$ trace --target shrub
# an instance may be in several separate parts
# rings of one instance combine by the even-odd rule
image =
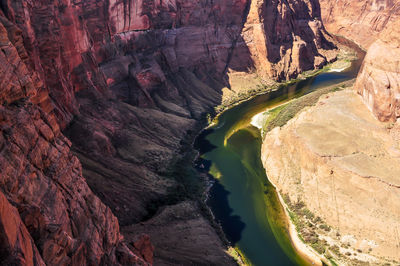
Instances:
[[[318,253],[323,254],[325,251],[325,249],[323,245],[319,242],[311,244],[312,248],[318,252]]]
[[[331,229],[331,227],[325,224],[322,224],[318,227],[321,229],[326,230],[324,231],[329,232]]]

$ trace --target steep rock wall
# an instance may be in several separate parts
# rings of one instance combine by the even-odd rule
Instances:
[[[329,52],[334,48],[321,24],[318,2],[314,0],[292,1],[201,0],[139,1],[89,0],[85,1],[19,0],[1,0],[0,5],[0,21],[3,25],[4,51],[2,68],[1,103],[7,111],[4,116],[3,144],[11,150],[5,155],[1,172],[3,192],[11,204],[17,206],[21,217],[44,262],[82,264],[116,263],[126,264],[151,262],[148,258],[149,249],[139,251],[131,246],[131,251],[122,243],[117,221],[110,208],[124,227],[151,219],[145,226],[134,230],[126,229],[130,241],[139,238],[139,233],[148,231],[155,240],[155,263],[169,263],[196,264],[204,262],[225,265],[233,263],[213,229],[202,215],[196,201],[186,199],[192,192],[181,182],[187,175],[168,169],[172,162],[181,155],[182,139],[193,134],[191,130],[203,113],[221,102],[222,89],[230,86],[226,71],[256,71],[265,78],[278,79],[292,77],[302,71],[318,67],[335,57]],[[188,222],[173,213],[180,211],[183,205],[187,213],[196,213]],[[194,243],[186,234],[204,236],[202,243]],[[172,243],[182,243],[185,253],[171,247]],[[73,144],[61,133],[61,128]],[[259,29],[253,34],[249,34],[254,28]],[[70,152],[71,148],[80,161]]]
[[[398,2],[392,7],[393,17],[396,16],[396,20],[391,21],[379,35],[378,38],[369,48],[355,85],[357,92],[362,96],[365,103],[380,121],[390,121],[395,122],[400,116],[400,2]]]
[[[244,42],[238,45],[239,54],[245,54],[244,50],[248,51],[252,60],[252,65],[257,71],[260,76],[283,80],[293,78],[304,71],[320,67],[325,64],[332,61],[336,57],[335,46],[330,36],[326,31],[321,20],[321,12],[319,2],[314,0],[300,1],[280,1],[276,0],[270,1],[256,0],[251,2],[249,13],[241,35]],[[239,50],[243,46],[247,48]],[[243,63],[238,63],[243,67]]]
[[[382,121],[396,121],[399,116],[399,105],[398,100],[400,75],[399,68],[400,61],[399,54],[399,40],[400,2],[395,0],[348,1],[344,0],[335,1],[321,0],[323,22],[329,31],[336,34],[342,35],[354,41],[364,48],[368,50],[366,57],[354,88],[363,98],[365,103],[378,119]]]
[[[66,264],[118,264],[128,261],[132,263],[147,264],[123,243],[117,219],[108,208],[91,191],[82,175],[80,163],[70,150],[71,143],[61,132],[52,112],[47,112],[39,106],[50,101],[46,94],[41,92],[43,85],[35,72],[26,64],[28,60],[21,35],[21,31],[2,16],[0,22],[0,48],[2,52],[0,56],[1,89],[0,100],[2,104],[0,111],[0,145],[1,149],[0,160],[1,175],[0,210],[1,260],[3,264],[23,265]]]
[[[382,121],[396,121],[399,116],[399,105],[398,101],[399,95],[400,74],[399,67],[400,62],[399,51],[399,40],[400,2],[396,0],[383,0],[353,1],[341,0],[337,1],[321,0],[322,12],[323,20],[325,25],[330,32],[344,36],[354,41],[364,48],[368,50],[366,57],[354,88],[363,98],[365,103],[378,119]]]
[[[368,49],[371,44],[377,39],[380,32],[385,29],[385,27],[393,21],[397,20],[398,16],[396,9],[397,1],[395,0],[372,0],[362,1],[340,0],[336,1],[326,0],[320,0],[323,21],[325,26],[329,32],[343,36],[354,41],[365,49]]]

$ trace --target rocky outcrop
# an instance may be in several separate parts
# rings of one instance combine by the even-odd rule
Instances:
[[[123,228],[123,232],[126,237],[130,238],[141,232],[149,234],[152,242],[156,247],[161,246],[167,247],[162,249],[155,249],[154,254],[154,265],[175,265],[179,264],[184,265],[229,265],[233,264],[232,258],[225,252],[226,248],[221,242],[218,235],[215,234],[209,222],[200,213],[199,206],[194,202],[187,201],[172,206],[168,206],[160,211],[158,215],[144,222],[125,227]],[[182,254],[180,257],[175,254]],[[203,245],[204,241],[208,245]],[[181,232],[179,235],[175,232]],[[212,246],[211,250],[208,246]]]
[[[390,121],[395,122],[400,116],[400,17],[395,21],[391,22],[379,35],[379,37],[369,48],[355,85],[357,92],[362,96],[365,103],[380,121]],[[396,15],[400,15],[400,2],[392,8],[396,11]]]
[[[226,72],[231,71],[258,72],[263,78],[280,79],[292,77],[303,71],[318,67],[335,57],[328,51],[334,48],[321,24],[318,1],[274,1],[272,6],[268,1],[224,0],[208,1],[98,0],[74,1],[66,0],[58,1],[2,0],[0,4],[1,39],[2,51],[0,61],[2,117],[1,188],[9,203],[17,208],[21,219],[44,262],[50,264],[127,264],[151,262],[151,250],[148,240],[132,246],[124,244],[118,228],[120,224],[127,227],[151,219],[161,226],[148,226],[151,236],[166,240],[154,242],[156,258],[159,263],[168,263],[173,256],[175,262],[198,263],[202,260],[196,254],[199,249],[213,256],[209,263],[228,264],[233,262],[225,253],[222,242],[216,235],[215,231],[202,216],[195,200],[196,194],[188,185],[187,175],[176,162],[186,153],[181,147],[195,135],[192,130],[204,113],[221,102],[222,91],[231,87]],[[179,211],[180,205],[195,212],[187,231],[172,226],[168,215],[161,215],[167,210]],[[174,235],[182,245],[192,247],[182,252],[171,250],[168,240],[170,235]],[[193,239],[185,237],[188,231],[193,235],[200,233],[205,236],[204,241],[193,244]],[[140,236],[129,230],[129,243]],[[256,28],[257,41],[253,43],[251,31]],[[164,227],[173,228],[168,232]]]
[[[368,51],[357,81],[355,88],[362,97],[369,108],[381,121],[395,121],[399,116],[399,107],[398,100],[400,76],[399,66],[400,62],[399,51],[399,40],[400,2],[391,0],[350,1],[344,0],[335,1],[321,0],[322,11],[324,23],[329,31],[336,34],[342,35],[354,41]]]
[[[320,253],[331,254],[339,265],[356,265],[362,261],[375,265],[382,265],[388,262],[392,263],[400,260],[398,241],[398,229],[400,225],[399,201],[400,179],[400,156],[398,126],[388,129],[385,124],[378,121],[368,110],[354,90],[348,89],[322,96],[316,105],[303,111],[281,128],[275,128],[266,135],[262,147],[262,161],[268,176],[279,192],[298,209],[306,206],[305,210],[299,214],[299,218],[312,217],[311,221],[297,223],[303,238],[311,242],[314,248],[323,245]],[[316,226],[321,220],[324,224]],[[326,244],[313,245],[318,242]]]
[[[393,21],[398,20],[398,0],[372,0],[362,1],[340,0],[336,1],[326,0],[320,0],[323,21],[325,26],[330,33],[341,35],[354,41],[365,49],[368,49],[371,44],[378,38],[380,32],[386,28]]]
[[[34,242],[24,224],[21,220],[18,210],[9,203],[4,194],[0,192],[0,238],[1,242],[0,247],[0,257],[3,264],[8,265],[45,265],[40,255]]]
[[[241,68],[245,67],[242,57],[247,51],[251,60],[251,64],[246,67],[256,69],[257,73],[264,78],[272,78],[280,80],[290,79],[307,70],[318,68],[336,58],[335,46],[330,36],[326,31],[322,23],[319,2],[314,0],[298,1],[281,1],[277,0],[273,1],[256,0],[251,2],[249,12],[242,33],[243,44],[239,42],[236,55],[240,58],[238,64]]]
[[[0,140],[1,153],[0,158],[1,177],[0,182],[1,186],[0,197],[1,205],[0,224],[2,241],[0,258],[3,264],[24,265],[65,264],[118,264],[122,261],[141,264],[148,264],[136,255],[123,243],[117,219],[112,213],[91,191],[83,177],[80,163],[70,150],[71,142],[62,134],[49,105],[49,100],[43,92],[43,85],[35,71],[27,64],[28,60],[20,30],[2,16],[0,22],[0,48],[2,52],[0,56],[1,90],[0,127],[1,131]],[[49,108],[47,113],[40,105]]]

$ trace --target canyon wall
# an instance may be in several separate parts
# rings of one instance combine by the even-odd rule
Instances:
[[[369,108],[379,120],[395,122],[400,116],[400,1],[390,9],[394,12],[393,19],[378,36],[378,38],[369,48],[355,85],[355,88]]]
[[[321,97],[316,105],[303,110],[282,127],[274,129],[266,134],[262,148],[262,161],[269,177],[297,217],[296,226],[303,239],[316,250],[328,258],[332,258],[340,265],[357,265],[365,263],[373,265],[391,264],[399,261],[398,229],[399,225],[399,182],[398,177],[400,173],[399,127],[398,123],[380,123],[382,122],[395,122],[399,118],[400,60],[400,2],[391,0],[352,1],[342,0],[333,1],[321,0],[322,18],[328,31],[352,40],[368,51],[352,90],[350,88]]]
[[[2,16],[0,22],[0,48],[2,52],[0,56],[1,90],[0,100],[2,104],[0,111],[0,125],[1,129],[0,142],[1,151],[0,160],[1,175],[0,210],[1,264],[18,265],[73,264],[77,265],[122,264],[130,263],[147,264],[140,256],[136,255],[122,240],[117,219],[90,189],[82,175],[82,169],[78,159],[70,152],[71,143],[61,132],[52,112],[47,112],[38,105],[51,106],[50,100],[37,73],[29,65],[29,57],[24,47],[21,31]]]
[[[373,265],[398,264],[400,257],[399,239],[400,217],[400,149],[399,126],[390,130],[382,123],[375,118],[352,88],[348,86],[345,90],[321,96],[317,104],[302,111],[281,128],[277,127],[266,134],[262,147],[262,161],[269,179],[285,199],[292,211],[297,213],[296,224],[301,237],[311,246],[328,258],[333,258],[337,265],[359,265],[366,264]]]
[[[264,78],[271,77],[275,79],[282,80],[293,78],[304,71],[320,67],[336,58],[335,46],[330,36],[326,31],[322,23],[320,6],[318,1],[268,1],[256,0],[251,2],[249,13],[241,35],[244,42],[243,44],[238,44],[238,54],[244,54],[242,46],[244,45],[250,54],[253,63],[252,64],[260,75]]]
[[[399,112],[400,68],[399,70],[400,60],[399,50],[400,44],[399,37],[400,33],[399,29],[400,13],[400,1],[390,0],[352,1],[343,0],[335,1],[321,0],[322,13],[324,24],[331,33],[342,35],[354,41],[368,51],[364,62],[356,83],[355,88],[359,94],[363,97],[365,103],[378,119],[382,121],[390,121],[395,122],[400,115]]]
[[[335,58],[335,46],[322,26],[318,1],[257,1],[235,0],[197,1],[115,0],[60,1],[0,0],[1,61],[1,161],[1,228],[5,233],[4,249],[9,253],[0,256],[1,260],[53,264],[152,264],[152,248],[148,237],[140,237],[147,232],[155,245],[154,264],[232,264],[233,260],[226,254],[224,245],[202,212],[197,196],[203,192],[179,161],[188,154],[182,147],[189,145],[199,119],[214,106],[221,103],[223,89],[231,88],[228,71],[256,72],[265,79],[278,80],[296,76],[299,72],[319,67]],[[123,240],[118,225],[129,239]],[[9,220],[4,216],[6,211],[13,213]],[[198,235],[202,235],[202,241],[195,241]],[[16,226],[9,225],[12,218]]]
[[[387,25],[398,18],[397,8],[398,2],[397,0],[372,0],[362,1],[340,0],[335,1],[327,0],[320,0],[322,19],[327,30],[331,33],[344,36],[345,37],[352,40],[365,49],[368,49],[371,44],[378,38],[380,32],[385,29]]]

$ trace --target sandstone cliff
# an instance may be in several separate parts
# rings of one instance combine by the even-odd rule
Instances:
[[[258,74],[264,78],[271,77],[275,79],[282,80],[293,78],[304,71],[320,67],[336,58],[336,54],[333,50],[335,46],[330,36],[326,31],[321,20],[321,14],[319,2],[311,0],[303,1],[270,1],[256,0],[251,2],[248,16],[241,35],[244,42],[238,44],[238,55],[246,54],[244,50],[248,50],[249,56],[252,60],[252,67],[256,69]],[[242,61],[239,65],[244,66]]]
[[[372,0],[362,1],[340,0],[335,1],[327,0],[320,0],[323,21],[325,26],[330,33],[341,35],[352,40],[361,46],[366,49],[377,39],[380,32],[385,29],[387,25],[398,19],[398,0]]]
[[[344,36],[354,41],[364,48],[368,50],[368,52],[358,78],[355,88],[359,94],[363,96],[364,101],[372,112],[382,121],[395,121],[399,116],[399,107],[398,98],[400,75],[399,67],[400,61],[399,54],[399,40],[400,2],[395,0],[348,1],[344,0],[335,1],[321,0],[322,12],[323,20],[325,25],[330,32]]]
[[[192,130],[204,112],[221,102],[223,88],[231,86],[226,71],[256,71],[265,78],[278,79],[292,77],[302,71],[318,67],[335,57],[329,50],[335,49],[321,23],[319,6],[316,0],[294,1],[250,1],[243,0],[189,1],[115,0],[58,1],[2,0],[0,4],[1,39],[3,48],[2,61],[0,68],[1,82],[2,122],[1,188],[9,204],[16,206],[20,216],[14,211],[19,236],[27,240],[22,244],[9,240],[8,250],[21,247],[33,259],[47,263],[98,264],[126,264],[151,262],[148,248],[142,252],[135,248],[149,245],[136,244],[128,249],[119,233],[118,224],[125,226],[130,241],[137,239],[142,232],[148,232],[155,243],[155,263],[180,263],[185,264],[194,263],[229,264],[233,262],[224,250],[224,246],[207,220],[201,215],[191,187],[187,187],[188,175],[169,167],[183,155],[183,139],[189,140],[194,135]],[[195,242],[190,236],[202,233],[205,241]],[[186,248],[183,255],[179,248],[171,248],[171,243],[178,243]],[[196,213],[186,220],[175,213]],[[144,227],[134,225],[144,221]],[[11,208],[5,201],[4,206]]]
[[[331,257],[340,265],[358,265],[364,263],[372,265],[396,264],[400,259],[399,241],[400,213],[399,195],[400,183],[400,147],[398,128],[388,129],[386,125],[378,121],[367,108],[353,89],[349,88],[346,90],[322,96],[316,105],[305,110],[291,120],[283,128],[276,128],[267,134],[262,146],[262,160],[270,180],[291,205],[292,210],[298,213],[297,228],[307,243],[326,256]]]
[[[2,102],[0,124],[1,130],[0,145],[1,149],[0,162],[1,173],[0,216],[1,260],[2,264],[15,265],[73,264],[77,265],[88,264],[124,264],[128,263],[148,264],[144,260],[133,253],[122,241],[117,219],[112,213],[91,191],[82,175],[81,165],[78,160],[70,151],[71,142],[62,134],[49,105],[49,100],[37,73],[31,69],[22,38],[21,31],[2,16],[0,22],[0,48],[2,52],[0,56],[1,90],[0,102]],[[48,112],[38,106],[43,105],[48,108]]]
[[[380,121],[390,121],[395,122],[400,116],[400,65],[400,2],[397,2],[392,8],[392,15],[393,19],[378,36],[378,38],[369,48],[361,70],[359,74],[355,88],[359,94],[363,97],[364,101],[369,108],[377,117]]]
[[[382,123],[377,120],[394,122],[399,118],[400,50],[400,2],[391,0],[353,1],[340,0],[336,1],[321,0],[322,18],[328,31],[345,37],[355,42],[368,51],[353,89],[362,97],[349,90],[329,95],[320,99],[317,105],[306,110],[294,118],[284,127],[275,129],[266,135],[262,149],[262,159],[270,180],[275,184],[299,219],[297,226],[303,238],[314,248],[328,257],[332,257],[341,264],[357,265],[364,262],[375,266],[400,261],[398,244],[399,210],[398,198],[399,192],[399,127],[397,123]]]

